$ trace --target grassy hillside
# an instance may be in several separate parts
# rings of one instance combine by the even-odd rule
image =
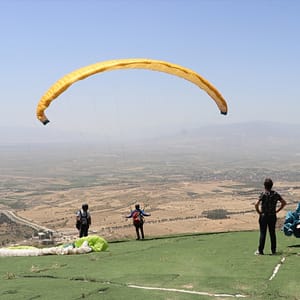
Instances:
[[[299,288],[299,280],[296,276],[299,266],[299,256],[300,242],[295,238],[285,237],[282,232],[278,232],[278,255],[274,256],[269,255],[269,240],[266,244],[266,256],[253,256],[258,240],[258,232],[237,232],[230,233],[206,234],[175,236],[137,241],[123,241],[110,243],[108,251],[83,255],[61,256],[25,257],[14,257],[0,258],[1,267],[0,272],[0,298],[5,300],[32,299],[110,299],[219,299],[236,298],[245,296],[249,299],[300,299]],[[286,258],[273,279],[270,279],[276,266],[280,263],[282,256]],[[145,288],[162,288],[151,290]]]

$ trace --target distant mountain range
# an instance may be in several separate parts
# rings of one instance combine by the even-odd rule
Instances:
[[[161,148],[159,147],[190,148],[198,147],[205,151],[216,151],[224,149],[228,150],[245,151],[257,151],[269,149],[275,149],[285,151],[290,149],[293,152],[300,152],[300,124],[296,125],[266,122],[250,122],[246,123],[240,123],[224,125],[217,125],[205,126],[195,129],[183,130],[179,133],[149,138],[130,139],[126,140],[125,138],[121,141],[112,138],[109,143],[118,145],[126,146],[130,145],[140,147]],[[45,128],[0,128],[0,146],[10,145],[31,144],[51,144],[69,142],[75,143],[78,145],[83,144],[87,141],[103,144],[108,143],[106,140],[94,140],[90,137],[83,137],[79,134],[74,133],[63,132],[56,130],[47,130],[47,134],[45,134]]]
[[[300,125],[293,125],[264,122],[253,122],[224,125],[206,126],[196,129],[183,130],[175,134],[164,135],[154,138],[111,140],[103,140],[84,137],[79,134],[60,132],[47,128],[30,129],[24,128],[16,130],[0,128],[0,161],[2,169],[8,171],[15,168],[41,170],[48,170],[49,166],[58,166],[83,165],[94,168],[98,165],[110,165],[114,168],[119,164],[150,166],[154,168],[158,166],[169,168],[176,166],[181,170],[187,169],[196,174],[201,167],[210,170],[224,170],[230,174],[235,170],[249,168],[249,170],[260,169],[260,176],[255,170],[250,174],[253,178],[264,176],[266,170],[281,170],[280,178],[291,178],[295,179],[299,177],[300,163]],[[228,178],[232,178],[231,174]]]
[[[240,151],[242,149],[254,150],[256,151],[270,149],[291,149],[299,151],[300,143],[300,125],[294,125],[277,123],[263,122],[251,122],[247,123],[240,123],[224,125],[206,126],[196,129],[184,131],[176,135],[170,136],[163,138],[157,138],[156,141],[159,144],[168,144],[172,143],[187,147],[192,146],[198,146],[208,150],[215,150],[222,149],[231,150],[235,149]]]

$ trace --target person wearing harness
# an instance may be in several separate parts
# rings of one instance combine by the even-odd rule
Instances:
[[[88,204],[83,204],[81,209],[76,213],[76,228],[78,229],[80,238],[84,236],[88,236],[88,233],[89,227],[91,224],[91,216],[88,210]]]
[[[140,240],[140,238],[144,239],[144,232],[143,228],[144,220],[144,216],[151,216],[151,214],[149,213],[143,212],[145,211],[141,209],[139,204],[136,204],[135,206],[135,210],[132,210],[130,214],[131,215],[126,216],[126,218],[132,218],[133,220],[133,225],[134,225],[136,230],[137,240]],[[141,236],[140,234],[141,232]]]
[[[266,237],[267,229],[269,230],[270,239],[271,243],[271,250],[272,254],[276,254],[276,230],[275,232],[276,226],[277,216],[276,214],[284,208],[287,202],[282,198],[280,194],[273,190],[272,191],[273,181],[269,178],[265,178],[264,185],[265,191],[261,193],[258,200],[256,201],[255,206],[256,211],[259,215],[259,222],[260,234],[258,250],[254,253],[257,255],[264,255],[264,249]],[[280,202],[280,205],[277,209],[277,203]]]

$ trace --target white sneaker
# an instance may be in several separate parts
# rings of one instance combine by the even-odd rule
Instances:
[[[254,254],[255,255],[265,255],[263,253],[259,252],[259,250],[256,250]]]

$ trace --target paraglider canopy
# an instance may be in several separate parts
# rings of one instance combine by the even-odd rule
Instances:
[[[216,103],[222,114],[226,115],[228,110],[226,101],[221,94],[210,82],[194,71],[176,64],[164,61],[141,58],[136,58],[132,59],[122,59],[106,61],[93,64],[76,70],[66,75],[60,79],[53,85],[49,89],[42,97],[39,102],[36,111],[37,117],[45,126],[49,121],[44,112],[47,109],[51,102],[77,81],[84,79],[92,75],[106,71],[122,69],[145,69],[162,72],[177,76],[187,80],[193,83],[205,91]]]

